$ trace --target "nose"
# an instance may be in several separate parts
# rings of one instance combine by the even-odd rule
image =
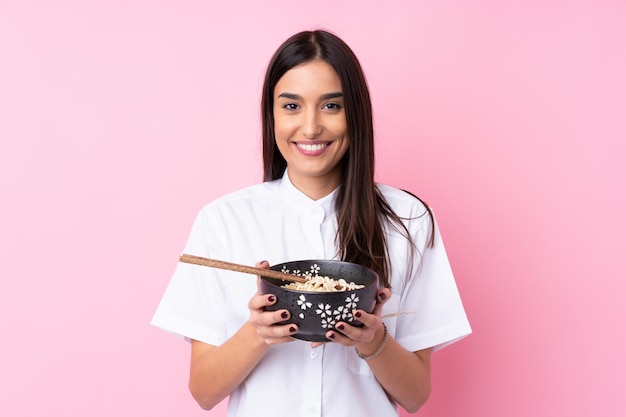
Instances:
[[[318,113],[313,108],[305,113],[305,119],[303,122],[303,128],[304,136],[309,139],[312,139],[318,136],[322,133],[322,126],[320,122]]]

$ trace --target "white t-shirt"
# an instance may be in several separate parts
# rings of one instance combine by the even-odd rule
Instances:
[[[337,259],[335,240],[337,225],[334,204],[335,192],[317,201],[312,200],[294,187],[285,173],[282,179],[252,186],[225,196],[203,207],[192,228],[184,253],[250,265],[266,259],[271,265],[288,261],[310,259]],[[245,380],[230,396],[227,414],[232,417],[321,417],[381,417],[398,415],[397,405],[390,400],[365,361],[356,356],[355,350],[332,342],[312,350],[310,342],[298,341],[272,346]],[[431,347],[436,350],[472,333],[462,304],[439,232],[435,226],[435,247],[426,248],[431,223],[422,203],[408,193],[389,186],[379,185],[380,190],[391,207],[405,222],[418,248],[418,254],[411,259],[411,247],[398,231],[389,229],[388,241],[392,267],[392,298],[384,305],[383,316],[401,312],[406,313],[384,318],[390,334],[407,350],[415,351]],[[256,276],[183,263],[179,263],[151,323],[156,326],[186,339],[194,339],[213,345],[220,345],[233,335],[249,318],[248,302],[257,290]]]

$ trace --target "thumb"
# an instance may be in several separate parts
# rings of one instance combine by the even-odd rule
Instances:
[[[263,269],[269,269],[269,262],[265,260],[261,261],[260,261],[255,264],[255,267]],[[257,293],[260,294],[260,283],[261,277],[257,275],[257,281],[256,279],[257,285]]]

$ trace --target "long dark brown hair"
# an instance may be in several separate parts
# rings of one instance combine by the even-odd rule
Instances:
[[[300,32],[287,39],[278,49],[271,59],[266,74],[262,94],[262,118],[264,181],[271,181],[282,177],[288,165],[276,146],[273,111],[275,86],[283,75],[293,67],[317,59],[323,60],[333,67],[341,82],[350,145],[341,162],[342,177],[335,201],[338,224],[337,239],[340,259],[368,267],[377,272],[384,286],[389,288],[391,268],[385,231],[385,223],[401,231],[413,245],[411,238],[403,222],[393,211],[376,186],[374,180],[374,137],[370,93],[360,63],[348,45],[335,35],[322,30]],[[432,216],[429,208],[425,204],[428,214]]]

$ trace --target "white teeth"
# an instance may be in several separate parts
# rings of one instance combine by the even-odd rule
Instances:
[[[328,145],[326,144],[312,144],[298,143],[297,145],[301,148],[306,151],[318,151],[326,147]]]

